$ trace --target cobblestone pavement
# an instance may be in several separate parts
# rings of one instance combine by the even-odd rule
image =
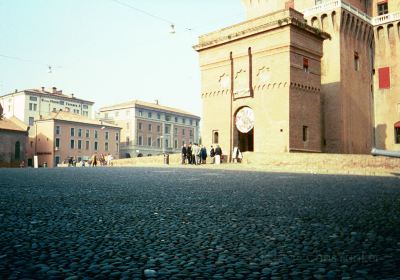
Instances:
[[[197,169],[150,168],[66,168],[62,169],[0,169],[0,279],[134,279],[147,278],[170,279],[393,279],[400,279],[400,180],[396,178],[269,173]]]

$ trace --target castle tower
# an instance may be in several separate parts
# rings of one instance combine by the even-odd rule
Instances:
[[[359,1],[321,1],[322,4],[310,7],[303,10],[306,19],[314,27],[331,34],[331,39],[324,42],[324,53],[322,61],[322,88],[321,93],[323,116],[322,126],[323,130],[323,151],[333,153],[345,153],[366,154],[370,152],[373,145],[373,82],[372,78],[373,62],[373,27],[371,23],[371,17],[367,14],[368,8]]]
[[[400,151],[400,69],[400,0],[382,1],[373,0],[373,17],[372,22],[374,30],[374,89],[375,135],[375,147],[379,149]]]
[[[304,23],[303,14],[291,9],[277,11],[258,17],[254,14],[248,16],[255,17],[243,22],[199,37],[199,44],[194,47],[199,53],[201,76],[203,112],[202,141],[205,146],[220,144],[225,155],[230,155],[236,146],[242,151],[267,152],[281,152],[298,151],[321,152],[321,62],[323,41],[330,36]],[[256,5],[262,5],[271,1],[261,1]],[[254,6],[249,6],[251,14]]]

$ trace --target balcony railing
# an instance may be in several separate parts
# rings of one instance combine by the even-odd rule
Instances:
[[[375,16],[372,20],[372,24],[375,25],[379,25],[384,24],[395,21],[400,20],[400,12],[396,12],[388,14],[387,14],[376,17]]]
[[[326,1],[323,3],[310,8],[303,11],[304,16],[307,17],[317,14],[325,12],[334,10],[340,8],[342,8],[356,15],[361,18],[365,21],[372,24],[373,19],[369,16],[368,15],[349,4],[343,1],[339,0],[333,0],[329,1]]]

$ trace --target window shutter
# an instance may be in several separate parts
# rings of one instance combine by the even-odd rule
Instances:
[[[388,67],[383,67],[385,68],[380,68],[378,69],[379,77],[379,88],[382,89],[386,89],[390,88],[390,68]]]

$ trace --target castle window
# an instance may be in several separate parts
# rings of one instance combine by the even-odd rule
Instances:
[[[360,65],[359,57],[358,52],[354,52],[354,67],[355,71],[359,71]]]
[[[377,5],[378,15],[383,15],[388,13],[388,5],[387,0],[383,0],[385,1],[380,1]]]
[[[213,131],[213,142],[212,140],[213,144],[218,144],[219,142],[219,132],[217,131]]]
[[[305,73],[309,73],[309,60],[307,58],[303,58],[303,69]]]
[[[303,134],[302,132],[303,136],[303,142],[307,142],[308,140],[308,126],[303,126]]]
[[[394,125],[395,133],[395,144],[400,144],[400,121],[398,122]]]
[[[390,68],[388,67],[378,68],[379,80],[379,88],[382,89],[386,89],[390,88]]]

